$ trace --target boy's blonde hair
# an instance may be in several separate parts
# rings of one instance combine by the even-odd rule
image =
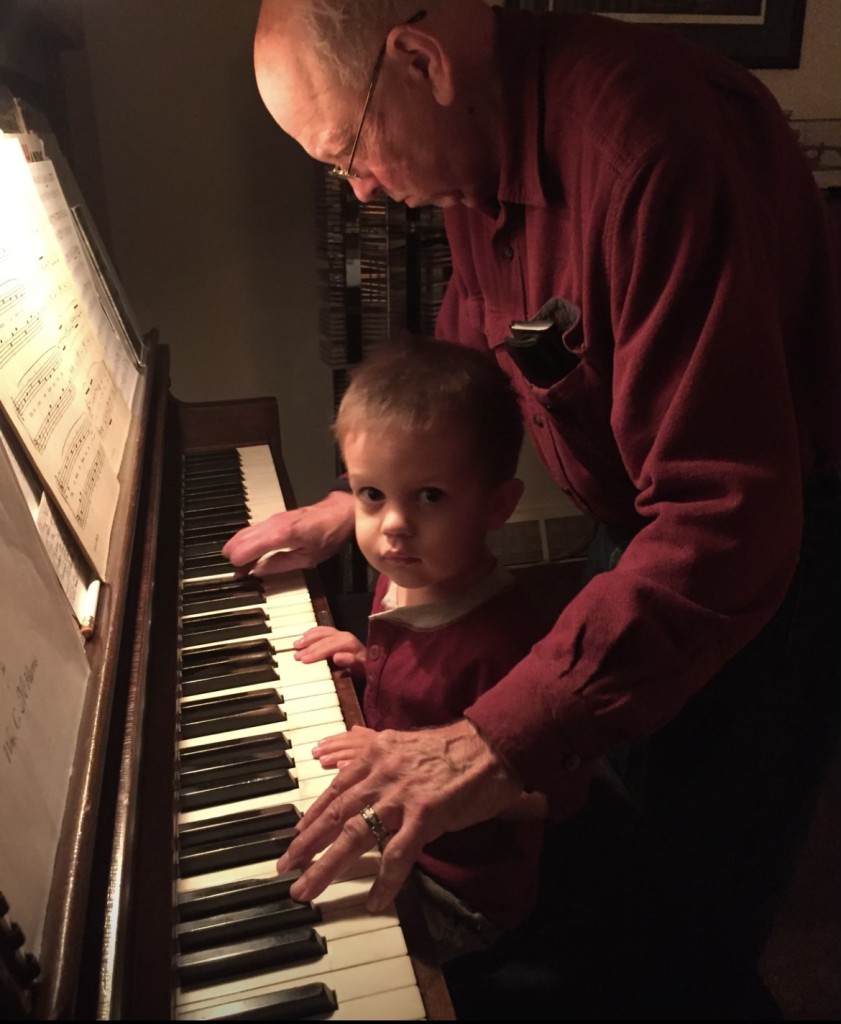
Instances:
[[[472,437],[478,470],[484,469],[491,484],[515,477],[524,435],[523,421],[518,397],[507,377],[492,356],[457,344],[423,338],[389,342],[368,357],[352,371],[350,383],[339,405],[333,429],[340,448],[345,437],[364,431],[396,431],[415,433],[437,429],[445,423],[457,431],[467,430]]]

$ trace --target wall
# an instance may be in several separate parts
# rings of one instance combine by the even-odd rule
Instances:
[[[332,448],[328,428],[331,412],[331,372],[318,360],[316,273],[313,230],[313,166],[308,157],[275,126],[261,104],[253,80],[250,48],[259,0],[82,0],[91,82],[114,257],[143,327],[156,326],[173,351],[173,392],[185,401],[273,394],[279,398],[286,460],[299,502],[315,501],[333,478]],[[841,0],[808,0],[801,69],[757,72],[796,118],[841,118]],[[527,497],[534,507],[558,502],[558,491],[531,457],[526,457]]]
[[[801,52],[801,63],[799,69],[781,70],[758,70],[754,73],[772,90],[783,108],[792,111],[793,118],[841,118],[841,4],[836,0],[807,0],[806,14]]]
[[[155,326],[172,351],[172,392],[184,401],[271,395],[278,396],[285,458],[299,503],[319,498],[335,475],[329,425],[332,408],[331,375],[318,358],[313,205],[314,164],[274,125],[260,101],[253,78],[251,48],[259,0],[83,0],[87,53],[113,256],[143,329]]]

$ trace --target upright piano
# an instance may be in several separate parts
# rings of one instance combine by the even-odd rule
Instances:
[[[392,912],[372,917],[362,907],[379,855],[372,852],[310,906],[293,903],[274,866],[300,815],[330,780],[309,754],[315,740],[362,721],[351,679],[325,665],[301,666],[291,657],[291,641],[311,624],[331,622],[329,606],[315,571],[264,581],[237,581],[219,554],[223,541],[242,525],[295,503],[283,461],[278,412],[274,398],[188,405],[171,393],[168,348],[147,336],[119,473],[119,494],[93,634],[84,647],[89,673],[51,877],[41,888],[45,910],[36,936],[16,921],[16,892],[0,862],[0,1017],[7,1019],[339,1019],[452,1019],[453,1011],[442,977],[427,954],[425,934],[408,890]],[[62,141],[67,118],[58,81],[64,52],[78,45],[78,4],[8,0],[0,11],[0,116],[14,93],[39,107]],[[23,847],[32,842],[40,807],[30,807],[27,821],[0,823]],[[15,580],[1,579],[0,586],[15,599]],[[4,115],[0,128],[15,132]]]
[[[243,525],[295,503],[283,464],[276,404],[273,398],[187,405],[170,394],[167,348],[150,341],[121,474],[121,494],[95,632],[87,646],[90,680],[40,949],[6,948],[0,963],[2,1006],[7,1018],[189,1019],[451,1019],[452,1010],[442,977],[424,954],[424,934],[407,892],[393,912],[370,916],[361,904],[380,856],[374,852],[309,906],[288,899],[289,878],[278,878],[274,865],[300,815],[330,780],[308,753],[316,740],[362,720],[350,678],[319,665],[302,667],[291,656],[291,641],[310,625],[332,621],[317,575],[306,571],[263,581],[237,580],[218,552],[224,538]],[[2,942],[14,946],[13,902],[4,919]]]

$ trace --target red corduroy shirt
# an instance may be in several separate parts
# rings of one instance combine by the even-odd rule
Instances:
[[[503,92],[503,156],[497,217],[459,206],[444,213],[455,268],[438,320],[438,336],[493,352],[521,394],[530,435],[551,473],[580,506],[599,520],[636,533],[616,569],[593,579],[565,609],[549,635],[496,686],[476,700],[466,712],[529,787],[549,792],[565,767],[648,735],[669,719],[768,621],[782,600],[797,561],[802,525],[802,483],[819,465],[841,457],[841,362],[838,249],[820,192],[774,99],[754,76],[716,54],[659,31],[590,15],[536,19],[522,11],[496,9]],[[532,386],[515,367],[506,343],[510,320],[531,318],[552,298],[568,303],[565,343],[579,364],[547,388]]]

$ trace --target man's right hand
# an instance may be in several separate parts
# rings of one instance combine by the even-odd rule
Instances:
[[[261,576],[313,567],[333,555],[352,533],[354,522],[354,503],[352,495],[342,491],[332,491],[318,503],[298,509],[277,513],[254,525],[243,528],[228,540],[222,549],[222,553],[232,564],[240,576],[252,571]]]

